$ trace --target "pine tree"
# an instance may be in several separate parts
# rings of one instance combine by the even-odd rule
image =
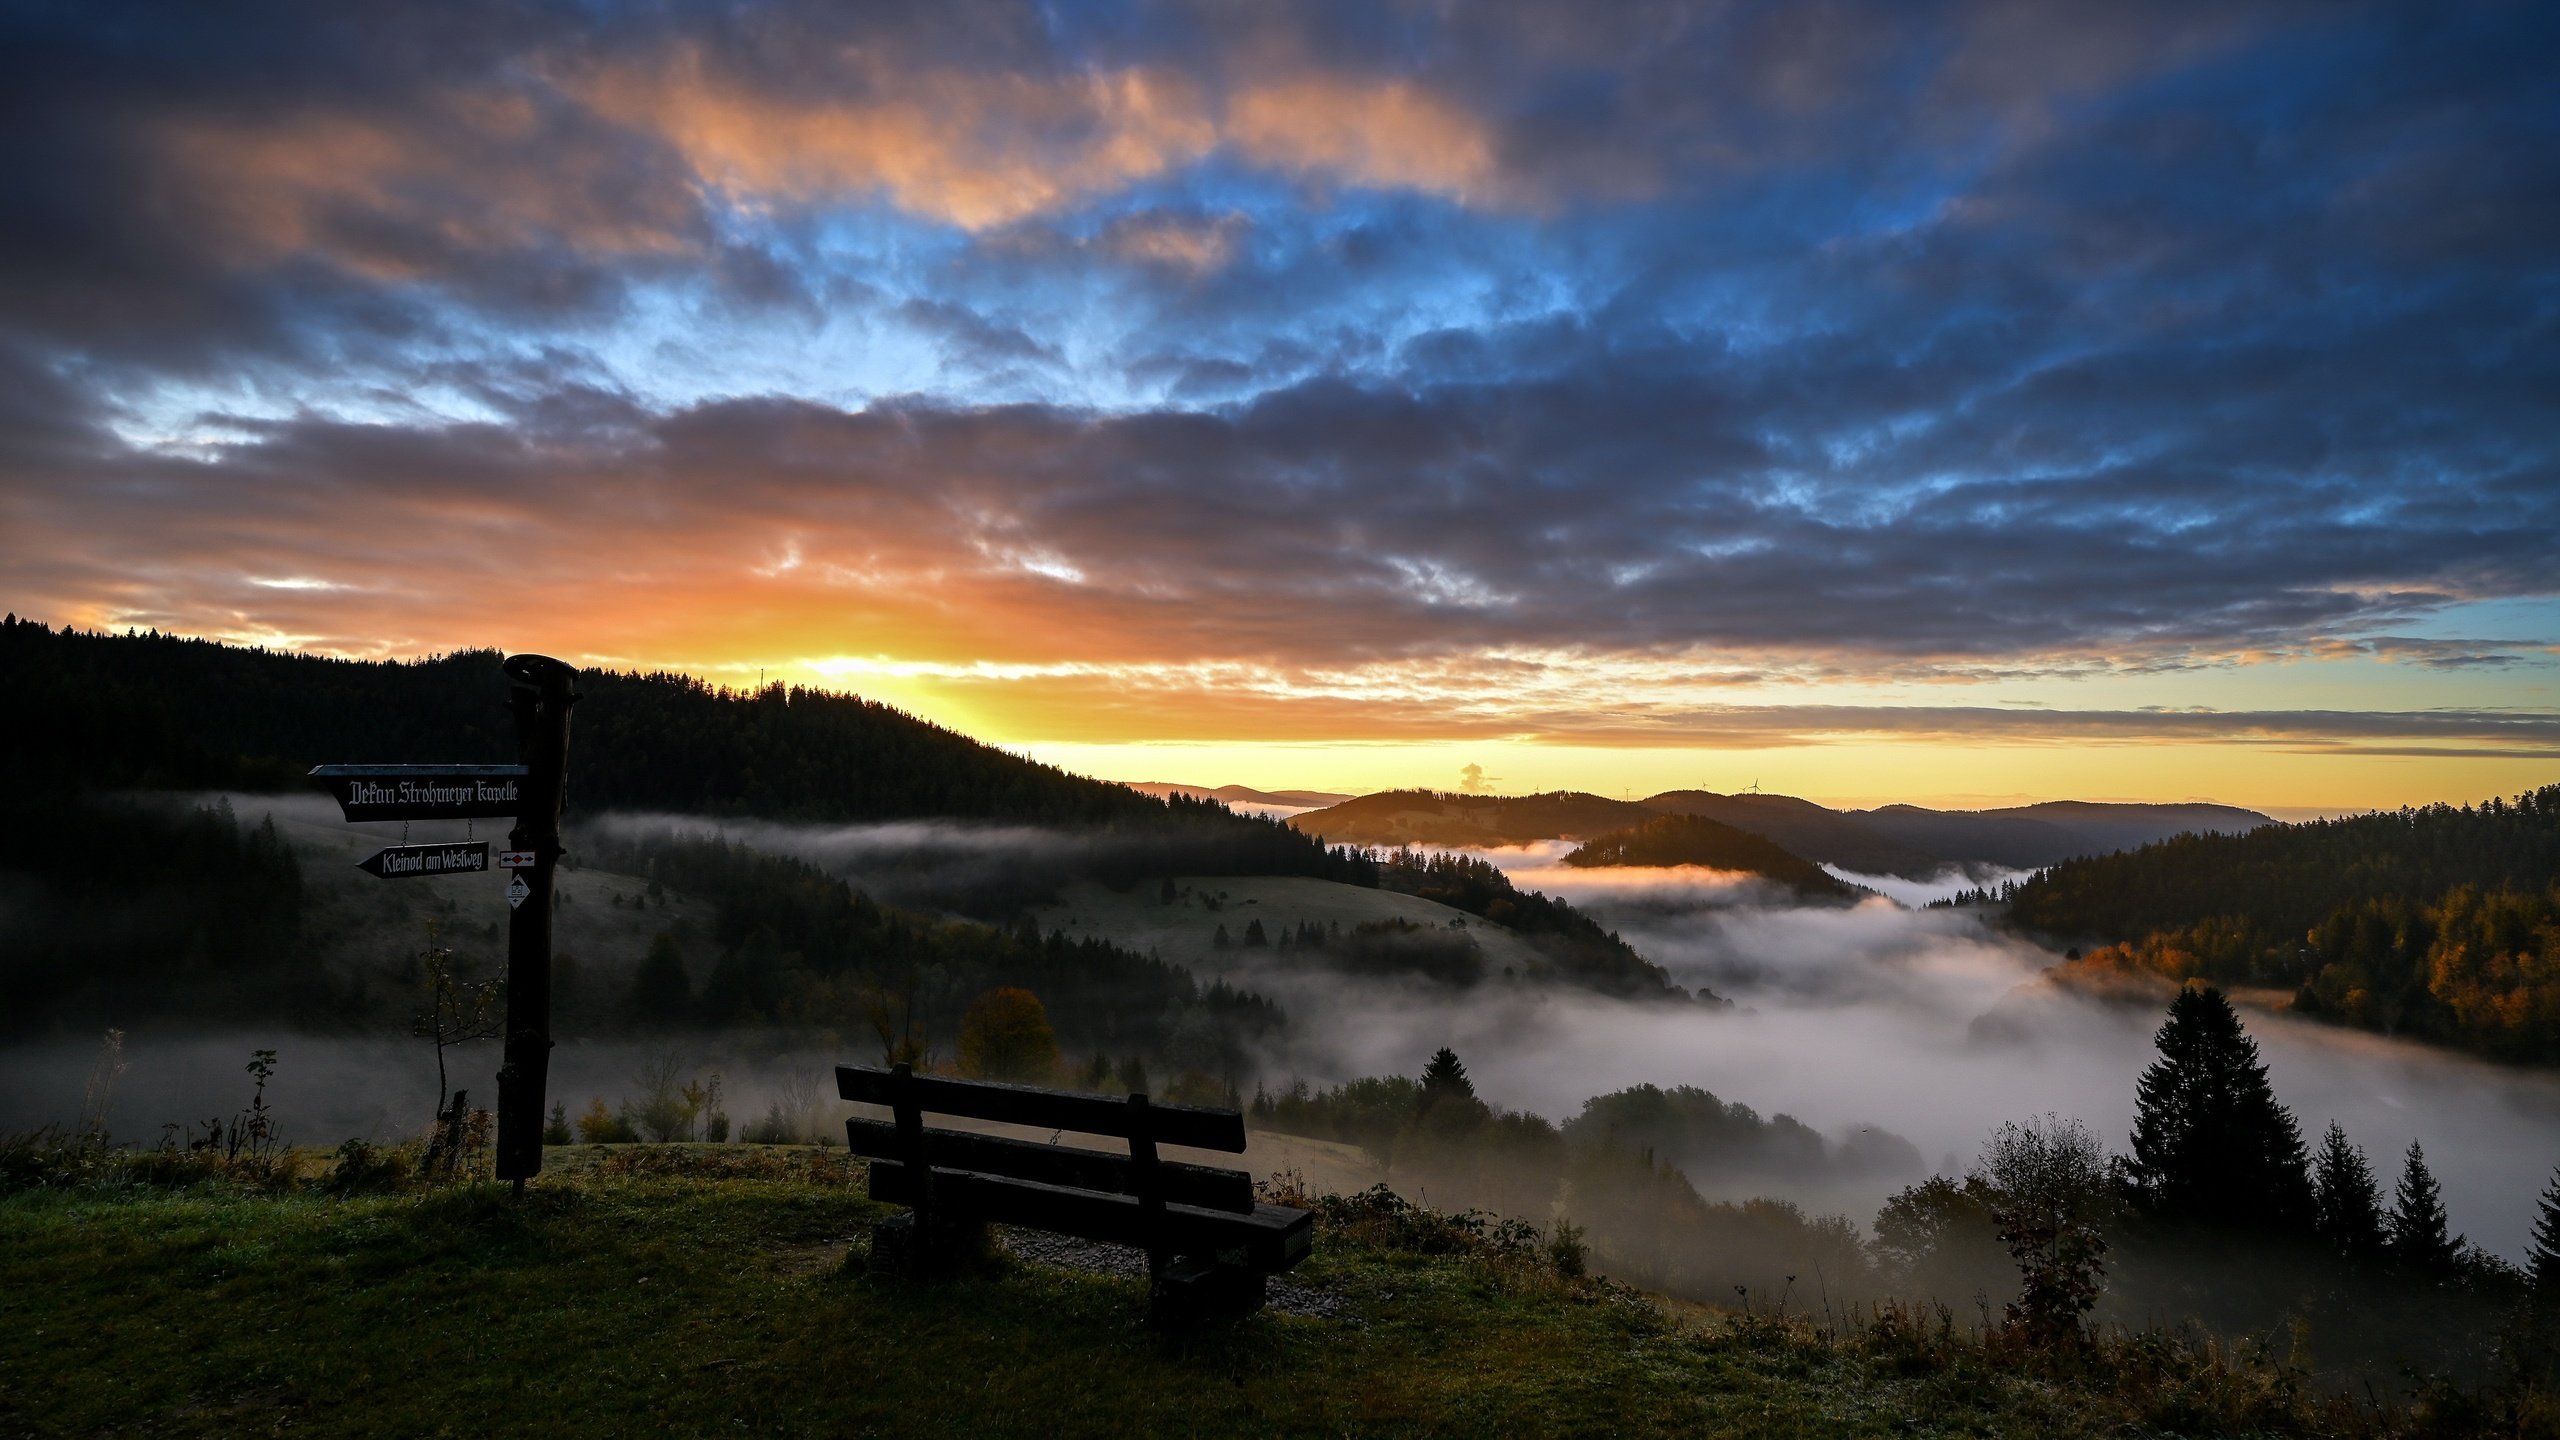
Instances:
[[[1475,1098],[1475,1092],[1464,1066],[1452,1048],[1444,1046],[1435,1053],[1423,1071],[1421,1082],[1426,1107],[1438,1099],[1452,1097]]]
[[[2527,1269],[2533,1288],[2537,1306],[2549,1313],[2560,1314],[2560,1169],[2555,1169],[2552,1181],[2541,1197],[2537,1221],[2531,1234],[2532,1246],[2528,1256]]]
[[[2317,1232],[2336,1254],[2356,1261],[2379,1258],[2386,1248],[2386,1226],[2378,1184],[2362,1151],[2349,1142],[2341,1126],[2331,1123],[2313,1167]]]
[[[2424,1160],[2421,1146],[2414,1140],[2409,1148],[2389,1224],[2391,1254],[2400,1264],[2420,1271],[2441,1272],[2452,1268],[2462,1244],[2461,1237],[2449,1235],[2448,1217],[2442,1203],[2440,1190]]]
[[[2142,1200],[2155,1214],[2202,1223],[2266,1229],[2299,1229],[2311,1224],[2315,1211],[2303,1144],[2294,1118],[2274,1097],[2256,1047],[2222,992],[2205,986],[2180,992],[2155,1040],[2162,1056],[2140,1078],[2131,1170]]]
[[[1256,918],[1249,922],[1243,936],[1243,945],[1250,947],[1266,946],[1268,942],[1267,933],[1260,919]]]
[[[2542,1189],[2542,1215],[2534,1218],[2534,1246],[2524,1258],[2524,1279],[2532,1280],[2534,1316],[2554,1355],[2560,1355],[2560,1171],[2552,1171],[2552,1184]]]
[[[641,1020],[654,1023],[676,1023],[684,1018],[691,1005],[690,987],[680,951],[671,932],[661,931],[635,973],[631,995],[633,1010]]]

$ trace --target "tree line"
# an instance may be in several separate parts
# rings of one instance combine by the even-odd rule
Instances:
[[[1416,1077],[1369,1077],[1314,1091],[1302,1084],[1257,1093],[1250,1112],[1262,1127],[1361,1144],[1386,1164],[1398,1189],[1547,1226],[1579,1226],[1607,1271],[1685,1297],[1728,1306],[1783,1304],[1817,1284],[1828,1303],[1967,1306],[1983,1325],[2043,1350],[2082,1345],[2099,1319],[2136,1327],[2193,1319],[2224,1335],[2292,1333],[2329,1367],[2452,1376],[2474,1385],[2520,1373],[2549,1380],[2560,1353],[2560,1171],[2554,1171],[2522,1266],[2478,1249],[2456,1232],[2421,1145],[2410,1144],[2389,1183],[2335,1124],[2312,1147],[2272,1088],[2253,1041],[2223,994],[2197,986],[2179,993],[2156,1036],[2157,1057],[2136,1082],[2137,1119],[2126,1154],[2115,1154],[2077,1122],[2046,1116],[1999,1126],[1964,1173],[1938,1175],[1895,1192],[1874,1219],[1872,1240],[1844,1217],[1809,1215],[1786,1201],[1741,1198],[1760,1186],[1919,1170],[1920,1158],[1894,1136],[1828,1141],[1784,1115],[1767,1118],[1694,1087],[1637,1086],[1591,1099],[1563,1125],[1481,1100],[1456,1055],[1444,1048]]]
[[[2081,965],[2291,990],[2297,1012],[2387,1033],[2403,1033],[2510,1061],[2560,1064],[2560,785],[2472,807],[2437,806],[2259,829],[2243,835],[2188,835],[2117,855],[2066,862],[2003,892],[2011,925],[2091,946]]]
[[[1138,832],[1161,828],[1210,865],[1255,865],[1255,872],[1356,878],[1359,862],[1278,824],[1194,800],[1168,801],[1028,760],[860,696],[779,684],[742,692],[679,674],[585,670],[578,679],[570,779],[572,814],[627,809],[833,823],[929,817]],[[269,651],[164,635],[61,631],[10,615],[0,625],[0,768],[75,774],[90,788],[305,790],[314,763],[506,763],[516,758],[500,651],[464,651],[417,661],[358,661]]]
[[[718,838],[593,845],[590,862],[639,876],[710,903],[714,917],[705,935],[662,932],[634,974],[627,1013],[640,1026],[675,1029],[773,1025],[874,1040],[883,1062],[951,1060],[971,1006],[993,991],[1018,990],[1036,997],[1060,1044],[1072,1049],[1155,1056],[1175,1074],[1205,1074],[1231,1090],[1245,1078],[1250,1054],[1286,1023],[1281,1010],[1267,998],[1106,941],[1041,931],[1027,919],[1010,927],[937,917],[884,905],[812,865]]]

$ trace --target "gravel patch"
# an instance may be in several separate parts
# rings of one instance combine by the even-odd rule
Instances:
[[[1027,1262],[1142,1281],[1149,1276],[1145,1253],[1140,1249],[1016,1227],[1000,1227],[1001,1244],[1014,1256]],[[1281,1276],[1266,1278],[1266,1308],[1272,1312],[1309,1318],[1348,1319],[1342,1296]]]

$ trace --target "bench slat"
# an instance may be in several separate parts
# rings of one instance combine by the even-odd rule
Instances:
[[[1133,1166],[1127,1156],[1078,1147],[1050,1144],[929,1127],[922,1132],[927,1153],[937,1167],[980,1172],[1050,1184],[1123,1194],[1134,1194]],[[1250,1213],[1255,1202],[1251,1176],[1243,1171],[1163,1161],[1158,1171],[1168,1201],[1235,1213]],[[878,1159],[899,1160],[907,1153],[893,1122],[848,1119],[848,1141],[854,1154]]]
[[[1130,1138],[1132,1108],[1121,1099],[1036,1087],[918,1075],[912,1077],[916,1103],[927,1112],[1049,1129]],[[1159,1143],[1240,1154],[1247,1146],[1240,1112],[1202,1107],[1150,1105],[1145,1111],[1148,1136]],[[840,1096],[847,1101],[892,1105],[892,1071],[847,1064],[836,1068]]]
[[[1144,1248],[1152,1241],[1181,1254],[1204,1256],[1241,1248],[1252,1266],[1272,1274],[1292,1268],[1310,1252],[1313,1214],[1292,1208],[1257,1204],[1250,1214],[1225,1213],[1177,1203],[1164,1207],[1160,1231],[1152,1231],[1134,1197],[1096,1193],[975,1172],[934,1167],[934,1202],[945,1213],[965,1214],[985,1220]],[[880,1159],[870,1164],[869,1197],[883,1203],[912,1204],[917,1187],[908,1166]]]

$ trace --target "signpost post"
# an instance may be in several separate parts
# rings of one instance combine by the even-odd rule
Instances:
[[[515,1182],[517,1190],[542,1168],[541,1136],[551,1041],[550,1032],[552,898],[564,803],[570,710],[578,698],[572,690],[575,668],[550,657],[527,654],[510,657],[505,663],[524,779],[507,848],[532,858],[530,867],[514,868],[509,887],[510,920],[503,1063],[500,1070],[496,1175]]]
[[[346,820],[365,821],[514,817],[515,823],[497,865],[511,872],[506,896],[510,911],[503,1059],[498,1079],[496,1174],[521,1189],[542,1167],[541,1137],[550,1048],[551,906],[560,841],[574,667],[546,656],[523,654],[505,661],[520,762],[514,765],[322,765],[310,774],[336,797]],[[480,872],[491,867],[487,842],[391,846],[360,862],[360,867],[383,879]]]

